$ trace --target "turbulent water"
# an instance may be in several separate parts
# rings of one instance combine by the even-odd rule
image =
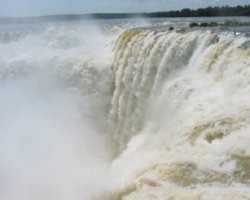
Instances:
[[[0,199],[7,200],[75,200],[90,199],[101,200],[158,199],[177,200],[250,199],[250,52],[250,39],[247,33],[241,33],[204,29],[170,30],[166,27],[140,28],[132,28],[136,25],[94,24],[46,24],[41,27],[18,29],[1,28],[0,39]]]

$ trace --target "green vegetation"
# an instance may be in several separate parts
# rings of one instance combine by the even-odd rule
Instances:
[[[213,7],[201,8],[194,10],[186,8],[179,11],[158,12],[154,13],[148,13],[144,15],[147,17],[202,17],[221,16],[250,16],[250,5],[244,5],[246,6],[241,6],[231,7],[227,6],[219,7]]]

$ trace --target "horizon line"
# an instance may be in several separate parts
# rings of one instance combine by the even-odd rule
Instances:
[[[46,14],[39,15],[25,16],[0,16],[0,19],[27,19],[38,18],[55,17],[72,16],[87,17],[93,15],[129,15],[132,17],[133,17],[132,15],[145,15],[161,13],[180,12],[187,9],[191,11],[196,11],[200,9],[215,8],[235,8],[239,6],[242,7],[246,6],[250,6],[250,4],[244,4],[246,5],[229,6],[231,5],[217,6],[210,6],[193,9],[191,8],[184,8],[177,10],[167,10],[169,11],[163,10],[154,11],[138,12],[99,12],[81,13],[64,13]]]

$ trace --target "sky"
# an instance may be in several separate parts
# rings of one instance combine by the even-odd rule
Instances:
[[[35,16],[57,14],[80,14],[84,13],[107,12],[146,12],[161,11],[178,10],[184,8],[198,8],[210,6],[215,6],[230,5],[228,6],[243,5],[250,4],[250,0],[0,0],[0,17],[12,17]]]

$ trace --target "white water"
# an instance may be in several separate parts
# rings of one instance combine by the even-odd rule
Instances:
[[[17,32],[12,32],[13,40],[4,41],[0,46],[0,138],[0,200],[32,200],[39,199],[44,200],[89,199],[106,184],[111,155],[105,121],[107,115],[111,92],[110,88],[111,84],[110,57],[113,38],[111,34],[103,34],[101,30],[93,25],[83,24],[82,26],[50,25],[39,31],[34,30],[24,34],[20,37],[14,37]]]
[[[43,31],[21,34],[5,41],[0,44],[0,72],[1,78],[0,111],[0,189],[0,198],[8,200],[59,199],[194,199],[250,199],[250,150],[249,146],[250,116],[250,59],[249,38],[241,34],[203,30],[181,32],[160,30],[133,29],[120,34],[122,28],[108,25],[100,27],[79,24],[75,26],[63,25],[46,27]]]

